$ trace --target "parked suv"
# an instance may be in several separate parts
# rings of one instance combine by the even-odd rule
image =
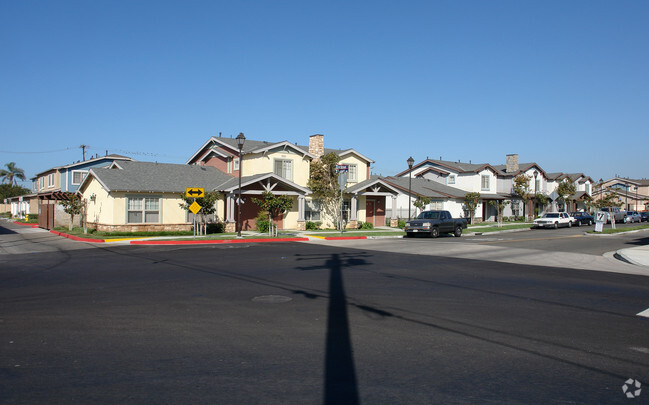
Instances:
[[[636,222],[640,223],[642,220],[641,216],[638,212],[634,211],[628,211],[627,210],[626,215],[624,222],[627,223],[631,223]]]

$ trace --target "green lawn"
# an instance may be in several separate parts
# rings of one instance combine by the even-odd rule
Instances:
[[[617,228],[616,229],[608,228],[603,229],[602,232],[596,232],[593,230],[587,232],[590,234],[611,234],[627,232],[639,230],[649,229],[649,224],[647,225],[641,225],[633,227]]]

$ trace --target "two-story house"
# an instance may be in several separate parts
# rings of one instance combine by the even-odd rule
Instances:
[[[594,189],[594,199],[599,200],[608,192],[613,192],[617,193],[619,200],[622,204],[622,210],[639,211],[649,210],[649,179],[632,179],[619,177],[615,177],[605,181],[601,181]]]
[[[486,163],[478,164],[427,159],[396,175],[399,179],[409,177],[424,179],[456,189],[445,199],[441,198],[434,199],[430,209],[447,209],[455,216],[464,216],[468,214],[463,204],[464,197],[467,193],[474,192],[480,193],[481,198],[476,211],[476,220],[491,221],[496,219],[497,210],[489,201],[509,201],[503,212],[503,216],[520,216],[532,213],[541,214],[546,211],[556,211],[563,207],[572,210],[584,209],[592,189],[592,179],[582,174],[547,173],[536,163],[519,163],[518,154],[508,154],[506,158],[506,163],[502,165],[493,165]],[[546,197],[548,204],[542,204],[535,199],[529,199],[527,207],[514,190],[514,179],[521,175],[529,177],[528,193],[533,195],[540,194]],[[568,203],[566,207],[558,199],[556,188],[564,178],[574,182],[577,191],[574,195],[567,197]],[[408,211],[408,205],[418,195],[423,195],[412,190],[409,198],[407,192],[398,198],[396,207],[400,217],[404,217],[404,212]]]
[[[36,195],[38,202],[39,226],[48,229],[58,226],[67,225],[66,221],[69,221],[68,216],[60,210],[57,212],[57,202],[67,198],[68,193],[72,193],[76,192],[88,173],[92,168],[105,167],[116,161],[132,161],[131,158],[115,154],[107,155],[105,156],[96,156],[84,161],[80,161],[67,165],[54,167],[39,173],[32,177],[33,187],[33,191]]]
[[[385,213],[386,199],[394,197],[399,193],[396,189],[381,180],[368,177],[372,160],[353,149],[328,149],[324,147],[324,136],[319,134],[310,137],[308,147],[285,141],[273,142],[245,139],[240,149],[237,138],[225,137],[211,137],[182,165],[139,162],[115,162],[109,169],[91,169],[80,189],[88,203],[88,220],[90,227],[105,230],[125,229],[138,230],[187,229],[191,227],[190,216],[180,207],[181,195],[186,188],[195,187],[217,192],[222,196],[216,204],[216,220],[225,222],[227,232],[235,232],[237,223],[241,222],[243,230],[255,229],[259,206],[252,200],[261,198],[264,192],[289,196],[293,202],[292,208],[279,218],[274,218],[280,229],[305,229],[307,221],[321,222],[324,227],[335,227],[334,216],[312,197],[308,184],[311,163],[330,152],[336,153],[349,170],[344,197],[343,215],[348,227],[355,227],[358,222],[371,222],[376,225],[382,225],[386,222]],[[391,218],[391,223],[396,224],[396,218]]]

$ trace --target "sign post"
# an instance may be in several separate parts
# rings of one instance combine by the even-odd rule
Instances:
[[[603,230],[603,226],[606,221],[607,215],[607,213],[602,211],[597,211],[595,217],[595,232],[602,232]]]
[[[189,206],[189,210],[194,214],[193,225],[193,236],[195,240],[196,234],[196,229],[197,225],[196,216],[200,211],[202,209],[201,205],[196,202],[196,198],[204,197],[205,193],[204,192],[204,188],[195,187],[186,188],[185,196],[189,198],[194,198],[193,203]]]
[[[342,235],[344,230],[343,215],[343,192],[346,187],[348,177],[349,165],[336,165],[336,171],[338,174],[338,183],[340,191],[340,203],[339,222],[340,230]]]

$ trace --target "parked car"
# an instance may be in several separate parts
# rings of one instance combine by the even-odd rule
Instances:
[[[452,218],[451,214],[447,211],[435,210],[437,211],[424,211],[419,214],[417,218],[406,222],[404,230],[408,238],[420,233],[426,234],[432,237],[438,237],[440,233],[452,233],[456,237],[460,237],[463,230],[468,227],[466,218]]]
[[[632,223],[636,222],[640,223],[642,220],[641,215],[636,211],[628,211],[627,210],[626,215],[624,222],[627,223]]]
[[[595,220],[593,216],[586,212],[573,212],[569,215],[574,218],[573,225],[580,226],[583,224],[587,225],[591,226],[590,225],[594,224]]]
[[[612,214],[616,223],[624,222],[625,215],[623,211],[621,211],[619,207],[605,207],[600,210],[607,213],[607,217],[606,221],[607,223],[611,223],[611,216]]]
[[[649,211],[644,211],[640,213],[641,215],[641,221],[644,222],[646,221],[649,222]]]
[[[567,227],[571,227],[574,220],[568,213],[562,212],[553,212],[545,214],[540,218],[534,220],[532,228],[550,228]]]

